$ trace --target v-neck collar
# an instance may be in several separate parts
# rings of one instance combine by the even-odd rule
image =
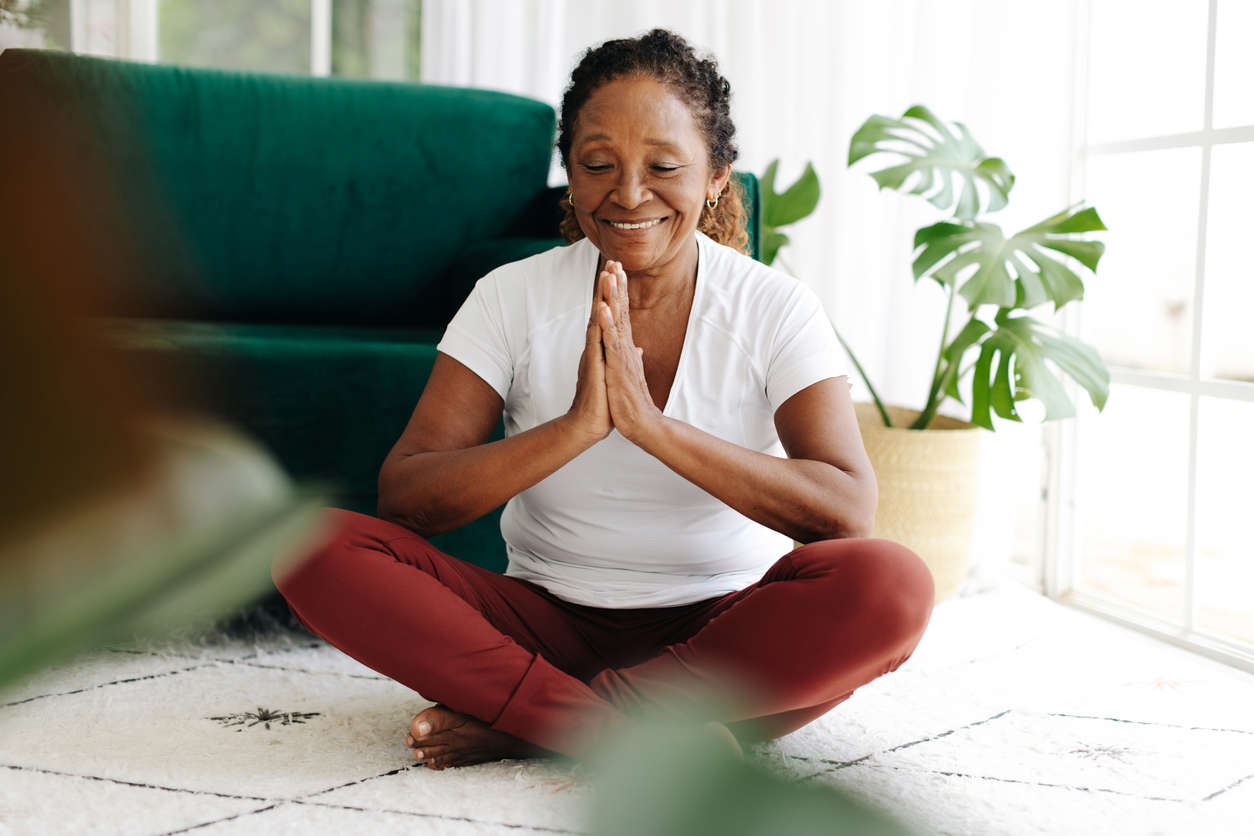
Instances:
[[[674,377],[672,381],[662,413],[665,417],[673,417],[672,405],[676,403],[676,392],[685,379],[684,371],[694,338],[693,334],[699,314],[698,309],[704,295],[706,266],[708,261],[707,244],[708,237],[699,230],[694,230],[697,247],[697,267],[694,293],[685,329],[684,337]],[[586,237],[580,241],[587,249],[588,253],[586,257],[589,263],[585,266],[584,275],[591,273],[593,280],[592,294],[586,294],[585,322],[591,318],[592,307],[596,294],[596,279],[599,274],[598,266],[601,254],[597,247]]]

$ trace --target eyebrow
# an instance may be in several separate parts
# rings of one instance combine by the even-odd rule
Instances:
[[[661,146],[671,148],[677,148],[680,147],[669,141],[653,138],[647,138],[643,141],[646,145],[657,146]],[[611,137],[602,133],[592,135],[584,138],[579,144],[581,146],[591,142],[611,140]]]

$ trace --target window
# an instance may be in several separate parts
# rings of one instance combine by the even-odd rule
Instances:
[[[1079,312],[1078,335],[1098,348],[1112,373],[1111,397],[1101,415],[1082,397],[1078,419],[1059,431],[1054,514],[1060,525],[1048,591],[1054,596],[1231,663],[1254,671],[1254,541],[1247,530],[1254,486],[1254,341],[1248,337],[1248,316],[1254,308],[1254,273],[1242,247],[1254,214],[1249,207],[1254,173],[1254,61],[1245,44],[1254,33],[1254,5],[1245,0],[1175,0],[1148,7],[1136,0],[1088,0],[1078,44],[1080,89],[1077,104],[1080,144],[1076,192],[1097,207],[1108,227],[1107,254]]]
[[[71,43],[70,16],[70,0],[0,0],[0,49],[11,47],[69,50]]]
[[[298,73],[415,81],[419,78],[421,0],[0,0],[0,48],[11,46],[52,48],[127,59],[251,71]]]

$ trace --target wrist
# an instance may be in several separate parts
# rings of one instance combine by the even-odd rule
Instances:
[[[655,406],[652,411],[633,422],[629,432],[624,432],[620,426],[619,430],[625,438],[650,453],[665,430],[666,417]]]
[[[593,430],[573,411],[568,412],[556,418],[553,422],[559,430],[563,438],[568,439],[578,447],[578,452],[582,452],[594,445],[604,437]]]

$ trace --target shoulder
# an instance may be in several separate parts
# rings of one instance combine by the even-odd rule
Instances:
[[[584,238],[571,244],[557,246],[536,254],[498,266],[476,281],[472,293],[489,299],[497,304],[508,315],[521,315],[530,311],[559,309],[570,306],[582,297],[582,288],[590,281],[596,262],[595,247]]]
[[[536,276],[559,278],[568,276],[575,277],[581,273],[581,264],[588,261],[588,248],[592,246],[585,238],[567,245],[560,245],[524,258],[499,265],[481,278],[478,282],[502,287],[525,286]]]
[[[760,262],[699,232],[698,239],[702,257],[709,259],[707,266],[703,272],[709,284],[712,295],[720,298],[742,322],[747,313],[762,317],[782,316],[798,307],[815,307],[820,305],[817,294],[797,278]]]

